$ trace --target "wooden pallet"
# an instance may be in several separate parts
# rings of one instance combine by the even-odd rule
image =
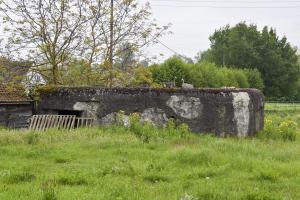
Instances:
[[[58,129],[67,129],[67,130],[75,128],[86,127],[92,127],[95,119],[91,118],[79,118],[74,115],[34,115],[31,117],[29,129],[31,130],[38,131],[43,131],[47,130],[51,128]]]

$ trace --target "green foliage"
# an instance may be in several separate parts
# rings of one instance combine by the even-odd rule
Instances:
[[[105,81],[106,73],[105,67],[102,65],[94,65],[90,66],[88,62],[84,60],[78,60],[74,59],[63,69],[61,69],[60,73],[61,81],[60,79],[60,84],[64,85],[79,86],[94,86],[96,85],[101,86],[105,85]]]
[[[78,86],[109,86],[110,82],[114,86],[121,86],[126,87],[131,86],[135,87],[137,86],[141,87],[146,86],[156,86],[153,82],[152,74],[148,68],[141,66],[132,66],[126,70],[117,68],[112,70],[108,69],[105,63],[100,65],[94,65],[90,66],[88,62],[84,60],[73,60],[66,68],[60,71],[61,75],[60,74],[61,79],[60,83],[63,85]]]
[[[225,87],[230,87],[245,88],[249,87],[249,84],[245,73],[241,70],[222,67],[224,68],[218,68],[215,64],[206,62],[201,62],[189,67],[189,71],[191,79],[191,83],[195,85],[193,86],[200,87],[208,87],[212,88]]]
[[[194,64],[188,64],[184,62],[184,61],[177,57],[172,57],[163,63],[159,65],[150,66],[150,70],[152,73],[153,80],[157,83],[162,84],[166,82],[173,82],[175,79],[176,86],[181,86],[183,79],[186,83],[190,83],[197,87],[205,87],[212,88],[227,87],[246,88],[251,87],[256,88],[262,90],[264,86],[260,74],[257,70],[247,69],[240,69],[228,68],[224,67],[220,68],[215,64],[208,62],[202,62]]]
[[[265,86],[265,92],[266,96],[271,97],[294,96],[297,92],[300,71],[300,66],[297,62],[297,57],[296,52],[298,51],[288,43],[286,37],[280,38],[277,35],[275,29],[264,27],[262,31],[258,30],[256,25],[247,25],[246,23],[242,22],[233,27],[228,26],[215,31],[213,35],[210,37],[211,47],[201,58],[204,60],[215,63],[219,66],[232,66],[236,68],[257,68],[261,73]],[[261,87],[261,83],[260,85],[255,87]]]
[[[0,55],[0,82],[9,85],[14,86],[14,87],[18,86],[20,87],[22,82],[26,77],[27,72],[29,69],[32,63],[27,62],[23,61],[16,61],[6,57],[1,57]]]
[[[261,73],[256,69],[244,69],[243,71],[245,74],[247,78],[249,85],[250,88],[254,88],[258,89],[262,91],[264,90],[264,85],[263,81],[261,77]]]
[[[150,71],[152,72],[152,76],[155,82],[160,84],[168,82],[175,82],[176,87],[180,87],[182,85],[183,81],[188,82],[189,82],[189,74],[187,69],[188,63],[187,65],[184,61],[177,57],[172,57],[167,60],[163,63],[159,65],[154,65],[150,67]]]
[[[225,86],[227,85],[222,85],[223,79],[222,81],[223,75],[217,68],[214,64],[208,63],[202,63],[200,64],[196,64],[196,65],[189,68],[189,72],[191,77],[192,83],[193,83],[195,87],[212,87],[210,88],[216,87],[220,87]]]
[[[297,124],[293,121],[286,119],[283,120],[282,118],[276,115],[271,115],[265,118],[265,126],[264,130],[259,133],[257,137],[264,139],[280,140],[287,141],[294,141],[298,138],[298,133]]]
[[[130,85],[133,86],[149,86],[153,85],[153,81],[152,74],[148,68],[141,66],[136,68],[133,71],[133,77],[130,82]]]
[[[138,113],[134,113],[129,116],[129,130],[140,139],[144,142],[148,143],[151,141],[164,140],[170,138],[186,138],[190,136],[191,136],[189,127],[185,124],[181,124],[177,125],[174,119],[169,119],[169,120],[166,125],[163,129],[160,129],[150,122],[143,122],[141,119],[140,115]]]
[[[44,93],[49,93],[54,92],[58,90],[58,87],[56,85],[48,84],[46,85],[37,87],[37,92]]]

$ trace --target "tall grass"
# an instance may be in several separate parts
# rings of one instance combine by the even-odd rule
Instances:
[[[129,127],[115,126],[87,129],[78,129],[69,131],[51,130],[42,133],[2,130],[0,134],[0,199],[42,199],[47,200],[70,199],[128,199],[132,200],[147,199],[196,200],[205,199],[300,199],[300,143],[298,139],[292,142],[281,139],[249,138],[244,139],[232,138],[217,138],[211,135],[197,135],[189,132],[185,125],[177,125],[171,121],[166,127],[159,129],[149,124],[132,123]],[[279,116],[281,120],[290,116]]]

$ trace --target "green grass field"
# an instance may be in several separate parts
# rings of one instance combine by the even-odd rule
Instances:
[[[269,102],[271,103],[266,103],[265,106],[265,110],[268,111],[300,111],[300,103],[298,102],[285,103]]]
[[[120,127],[82,129],[71,131],[57,131],[53,130],[43,133],[32,133],[24,131],[12,131],[4,130],[0,131],[0,199],[31,199],[59,200],[64,199],[119,199],[138,200],[142,199],[181,200],[211,199],[220,200],[243,199],[247,200],[300,199],[300,139],[293,142],[253,138],[242,139],[228,138],[216,138],[212,136],[191,134],[173,130],[152,130],[144,129],[140,131],[151,131],[155,133],[146,139],[133,130]],[[267,112],[267,116],[275,115],[282,118],[290,118],[296,121],[299,117],[296,112],[291,115],[287,113],[280,114]]]

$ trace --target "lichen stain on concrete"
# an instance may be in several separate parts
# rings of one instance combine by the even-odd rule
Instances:
[[[120,122],[118,123],[122,123],[125,127],[129,127],[130,126],[130,122],[129,117],[130,116],[126,115],[118,116],[120,115],[116,112],[112,112],[114,113],[111,113],[100,119],[100,123],[104,125],[110,125]]]
[[[246,92],[239,92],[237,93],[232,93],[233,97],[233,98],[234,118],[236,122],[237,129],[237,133],[239,137],[245,137],[249,134],[248,133],[250,118],[249,106],[250,100],[249,94]]]
[[[92,117],[96,119],[97,119],[97,112],[99,105],[98,103],[94,103],[92,102],[88,103],[84,102],[76,102],[73,107],[74,110],[79,111],[83,111],[84,118],[85,117]]]
[[[180,95],[175,95],[170,97],[166,104],[178,115],[183,118],[190,119],[190,120],[193,119],[197,118],[200,116],[201,116],[203,106],[201,103],[199,98],[193,97],[188,97]]]
[[[101,124],[108,125],[112,124],[116,122],[117,114],[116,112],[112,113],[111,113],[107,115],[102,118],[101,118],[100,122],[101,120]]]
[[[161,127],[162,127],[166,124],[168,120],[167,116],[163,110],[158,108],[146,108],[142,113],[138,113],[140,114],[140,120],[142,123],[149,122],[156,126]],[[100,119],[101,124],[107,125],[117,123],[115,122],[120,122],[126,127],[130,126],[130,122],[129,117],[128,115],[122,115],[120,119],[120,117],[117,112],[114,112],[107,115]]]
[[[144,122],[150,122],[157,126],[161,127],[166,124],[168,120],[167,116],[163,110],[158,108],[147,108],[149,109],[145,109],[141,114],[141,121]]]

